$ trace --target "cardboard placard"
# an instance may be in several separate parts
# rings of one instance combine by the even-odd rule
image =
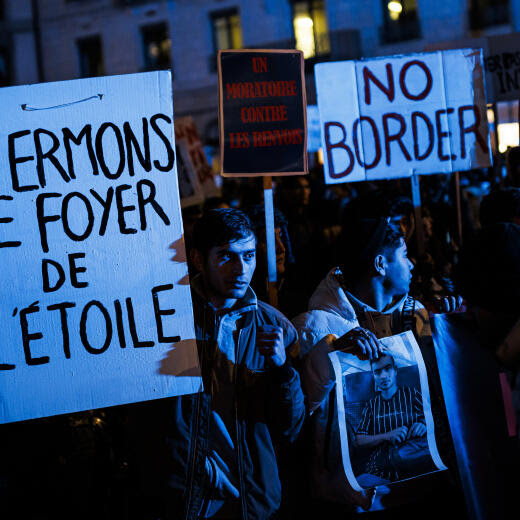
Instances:
[[[464,49],[449,51],[384,57],[360,61],[321,63],[315,67],[325,165],[325,183],[335,183],[408,177],[414,174],[442,173],[490,166],[490,153],[481,50]]]
[[[0,316],[3,331],[0,358],[0,423],[5,423],[195,392],[201,388],[176,173],[171,76],[169,71],[77,80],[0,89],[0,101],[4,116],[0,124],[0,255],[4,274],[0,288]]]
[[[219,51],[218,60],[219,82],[219,121],[221,156],[221,175],[230,177],[259,176],[299,175],[308,173],[306,146],[306,103],[303,52],[294,50],[245,50]]]
[[[483,48],[487,102],[492,103],[503,101],[517,101],[520,97],[520,32],[504,34],[440,42],[427,45],[426,50],[440,50],[466,48]]]
[[[199,182],[197,173],[191,159],[187,142],[185,138],[176,139],[177,172],[179,185],[180,203],[182,208],[200,204],[204,201],[204,192]]]
[[[205,197],[219,196],[219,189],[215,182],[215,177],[206,157],[194,120],[191,116],[185,116],[175,119],[175,139],[178,141],[184,140],[190,155],[191,162],[197,173],[199,183],[202,188]]]

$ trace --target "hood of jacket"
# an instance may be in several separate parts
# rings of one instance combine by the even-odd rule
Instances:
[[[401,307],[407,295],[393,301],[391,305],[382,311],[378,311],[358,299],[344,288],[340,281],[342,276],[341,272],[339,268],[333,268],[320,283],[310,299],[309,304],[309,311],[315,310],[319,310],[331,313],[349,321],[356,321],[358,312],[369,312],[383,314],[391,314],[397,309]]]

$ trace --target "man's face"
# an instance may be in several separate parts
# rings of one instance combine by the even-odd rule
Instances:
[[[409,288],[412,277],[413,263],[407,258],[407,246],[402,238],[400,245],[397,249],[391,250],[384,254],[387,261],[387,265],[385,273],[385,287],[394,296],[400,296],[408,293]]]
[[[376,390],[383,391],[389,390],[396,386],[396,380],[397,372],[392,358],[388,356],[384,355],[372,362],[372,369]]]
[[[218,298],[226,300],[231,299],[239,299],[244,296],[255,270],[256,264],[256,240],[253,234],[249,237],[213,247],[209,250],[208,255],[204,263],[203,275],[208,287]]]

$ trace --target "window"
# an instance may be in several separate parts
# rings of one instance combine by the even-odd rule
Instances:
[[[10,86],[10,77],[9,52],[7,48],[0,47],[0,87]]]
[[[230,49],[240,49],[243,45],[241,25],[240,20],[240,16],[237,9],[230,10],[213,13],[211,15],[212,28],[213,32],[214,49],[215,53],[219,50]]]
[[[296,48],[303,51],[304,58],[312,58],[316,56],[328,55],[330,52],[330,41],[327,22],[323,0],[310,0],[306,1],[295,1],[292,3],[293,13],[293,25],[296,43]]]
[[[477,30],[496,25],[506,24],[510,22],[510,11],[509,0],[471,0],[470,5],[469,18],[470,16],[470,28],[473,30]]]
[[[417,6],[417,0],[382,0],[384,17],[384,24],[381,31],[381,39],[382,43],[393,43],[413,39],[420,38],[421,34]]]
[[[80,77],[87,77],[100,76],[105,73],[103,59],[101,38],[98,36],[91,36],[93,37],[84,38],[77,41],[77,45],[79,56]]]
[[[141,30],[145,66],[146,70],[166,69],[171,68],[172,63],[171,56],[171,41],[166,23],[156,24],[142,27]]]

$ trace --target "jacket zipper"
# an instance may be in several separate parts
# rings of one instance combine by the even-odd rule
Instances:
[[[248,517],[247,512],[247,508],[245,498],[245,494],[243,476],[243,467],[241,441],[241,431],[238,416],[238,367],[240,351],[240,342],[242,330],[239,330],[234,368],[234,381],[235,397],[234,401],[235,415],[236,435],[237,451],[237,462],[239,477],[240,497],[243,520],[247,520]]]

